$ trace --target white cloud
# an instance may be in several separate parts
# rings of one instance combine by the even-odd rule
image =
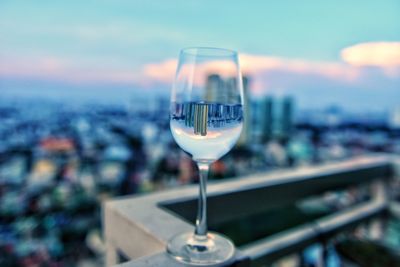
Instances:
[[[352,65],[357,66],[366,66],[391,67],[400,67],[400,42],[370,42],[366,43],[362,43],[346,48],[341,51],[341,56],[344,61]]]
[[[266,72],[279,71],[303,75],[315,75],[335,79],[349,81],[354,81],[360,76],[360,69],[342,63],[326,62],[316,62],[299,59],[289,59],[259,55],[242,54],[240,57],[240,63],[243,74],[248,75],[252,77],[264,75]],[[177,59],[169,59],[156,63],[147,64],[143,68],[143,79],[153,80],[158,83],[162,83],[171,84],[175,74],[177,63]],[[206,73],[204,70],[207,66],[197,67],[196,70]],[[225,71],[228,67],[224,64],[220,64],[219,66],[221,70]],[[217,64],[214,69],[218,67]]]
[[[296,88],[300,80],[304,83],[306,81],[312,82],[317,79],[327,82],[338,82],[342,84],[352,84],[365,85],[367,80],[374,79],[374,81],[400,78],[400,67],[396,65],[397,52],[396,47],[400,44],[391,45],[379,43],[379,45],[361,44],[343,50],[342,54],[347,62],[320,62],[301,59],[292,59],[261,55],[241,54],[240,61],[243,74],[251,77],[253,90],[260,91],[267,90],[278,85],[287,88]],[[116,62],[107,64],[107,59],[100,64],[96,61],[80,62],[70,59],[50,57],[24,58],[3,58],[0,62],[0,77],[11,77],[19,79],[30,78],[49,80],[56,80],[80,83],[101,83],[105,82],[136,85],[146,87],[153,87],[160,84],[170,88],[174,78],[178,59],[168,59],[143,65],[139,69],[132,66],[120,64]],[[206,74],[210,72],[210,66],[205,66],[196,69]],[[371,47],[375,47],[377,51],[371,53],[371,57],[365,56]],[[364,66],[374,62],[377,63],[374,68],[365,68]],[[227,69],[225,64],[212,66],[212,68],[223,68]],[[391,47],[389,50],[382,52],[383,47]],[[354,64],[346,64],[353,61]]]

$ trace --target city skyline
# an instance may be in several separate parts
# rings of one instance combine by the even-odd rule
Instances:
[[[64,99],[79,98],[111,100],[135,96],[139,91],[153,94],[168,92],[173,78],[179,49],[190,46],[216,46],[237,49],[240,53],[243,72],[251,78],[250,87],[254,96],[268,94],[293,95],[301,106],[338,104],[360,110],[368,108],[380,110],[398,106],[400,75],[400,7],[397,1],[330,1],[322,3],[314,0],[306,5],[284,1],[273,3],[256,4],[201,1],[139,3],[121,0],[116,2],[110,1],[54,3],[48,0],[32,3],[16,1],[3,1],[0,5],[0,89],[2,96],[44,96]]]

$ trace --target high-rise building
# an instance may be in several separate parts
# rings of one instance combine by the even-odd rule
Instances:
[[[233,78],[228,78],[225,83],[225,88],[228,90],[223,90],[225,94],[224,99],[227,103],[238,103],[239,101],[238,97],[239,97],[237,89],[237,82],[238,80],[236,78],[232,77]]]
[[[282,101],[281,106],[282,104],[282,111],[280,119],[281,125],[280,123],[281,137],[284,138],[289,138],[293,130],[293,117],[294,113],[293,106],[293,102],[292,98],[288,97],[285,97]]]
[[[207,101],[214,101],[217,99],[222,102],[229,103],[238,103],[237,83],[237,79],[233,77],[225,79],[216,74],[212,74],[207,77],[206,92],[206,97]],[[249,81],[248,77],[243,77],[243,88],[244,96],[243,94],[244,110],[244,120],[243,129],[240,137],[237,145],[246,145],[250,142],[251,136],[251,129],[252,121],[248,87]]]
[[[285,139],[289,138],[293,130],[293,100],[289,97],[285,97],[281,99],[271,98],[273,97],[267,96],[263,101],[259,110],[260,114],[257,118],[261,126],[261,141],[266,142],[272,139]]]
[[[239,145],[237,146],[243,146],[248,145],[250,141],[251,143],[252,133],[252,117],[249,94],[249,78],[245,76],[243,78],[243,96],[244,110],[243,108],[244,114],[244,122],[242,132],[237,144]]]
[[[273,135],[273,129],[272,125],[273,117],[273,101],[272,97],[266,97],[260,104],[260,113],[257,119],[260,120],[261,136],[261,142],[265,142],[271,139]]]
[[[396,106],[391,112],[389,118],[389,127],[393,129],[400,129],[400,106]]]
[[[221,93],[222,95],[223,93],[224,82],[219,75],[215,74],[212,74],[207,77],[206,92],[206,100],[209,101],[215,101],[215,99],[222,99]]]

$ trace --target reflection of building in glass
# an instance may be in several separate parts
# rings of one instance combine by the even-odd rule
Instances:
[[[204,136],[207,134],[207,129],[210,127],[214,129],[220,128],[224,127],[235,126],[243,120],[243,113],[242,108],[240,104],[228,104],[228,105],[217,103],[197,103],[191,102],[189,103],[177,104],[171,109],[173,110],[172,119],[174,120],[183,122],[186,127],[193,128],[194,134],[200,134]]]
[[[185,126],[189,127],[193,127],[194,125],[194,103],[190,103],[186,104],[182,104],[183,106],[183,112],[185,120]]]
[[[209,111],[209,107],[207,104],[203,103],[185,103],[183,104],[178,104],[184,106],[182,107],[183,111],[183,115],[185,122],[185,126],[188,127],[193,127],[194,134],[199,135],[205,136],[207,134],[208,120]]]
[[[207,135],[208,115],[208,105],[206,104],[200,104],[196,103],[195,105],[194,103],[194,134],[198,135],[205,136]]]

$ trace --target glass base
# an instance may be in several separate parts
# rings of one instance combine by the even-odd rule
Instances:
[[[195,235],[192,233],[183,233],[174,237],[168,242],[167,249],[168,254],[180,262],[193,265],[214,265],[226,262],[233,258],[235,248],[232,242],[228,239],[215,233],[210,232],[204,237]]]

